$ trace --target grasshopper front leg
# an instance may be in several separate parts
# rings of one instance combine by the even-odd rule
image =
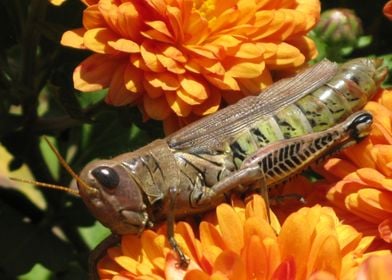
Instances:
[[[278,184],[299,173],[309,166],[314,161],[355,143],[359,141],[368,135],[372,121],[372,115],[365,111],[361,111],[354,114],[345,121],[323,132],[312,133],[307,135],[295,138],[282,140],[263,147],[244,160],[239,170],[226,177],[210,188],[204,188],[201,194],[200,192],[194,194],[194,200],[200,205],[204,205],[210,203],[216,197],[227,193],[235,188],[239,185],[248,185],[259,180],[264,180],[264,188]]]
[[[98,280],[99,276],[97,272],[97,264],[100,259],[106,254],[107,249],[119,243],[120,241],[120,236],[112,233],[112,234],[107,237],[90,253],[88,261],[89,277],[90,280]]]

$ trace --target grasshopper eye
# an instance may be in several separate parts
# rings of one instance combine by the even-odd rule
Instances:
[[[96,168],[91,171],[91,173],[102,186],[109,189],[113,189],[119,185],[120,180],[119,176],[115,170],[113,168],[105,166],[101,166]]]

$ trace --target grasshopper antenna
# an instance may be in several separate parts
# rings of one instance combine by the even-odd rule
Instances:
[[[25,183],[34,184],[34,185],[46,188],[54,189],[67,192],[67,193],[80,197],[79,192],[76,190],[66,187],[58,185],[41,182],[32,180],[22,179],[18,178],[10,177],[11,180],[20,182]]]
[[[53,151],[60,163],[75,180],[81,185],[85,188],[88,189],[93,192],[96,192],[97,190],[91,187],[78,176],[73,170],[66,162],[64,158],[61,156],[59,152],[54,146],[48,139],[47,137],[44,137],[44,139],[52,151]],[[41,187],[54,189],[67,192],[69,193],[80,197],[80,195],[78,191],[70,188],[59,185],[52,184],[31,180],[29,180],[17,178],[10,178],[11,180],[20,182],[33,184]]]
[[[94,188],[93,188],[90,186],[80,178],[66,162],[59,152],[54,146],[48,139],[47,137],[44,137],[44,139],[52,151],[53,151],[60,163],[67,171],[77,182],[78,183],[86,189],[87,189],[93,192],[97,192],[98,191]]]

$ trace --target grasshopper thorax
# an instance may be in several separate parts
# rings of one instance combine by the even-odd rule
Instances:
[[[149,220],[146,210],[146,206],[143,201],[143,196],[142,192],[137,184],[124,166],[113,160],[102,160],[92,162],[85,167],[80,174],[80,178],[85,184],[78,182],[79,193],[86,205],[94,216],[103,224],[118,234],[137,234],[144,230]]]

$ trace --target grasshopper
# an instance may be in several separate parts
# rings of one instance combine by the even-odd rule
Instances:
[[[95,217],[103,224],[112,230],[113,235],[96,248],[91,259],[91,266],[95,268],[96,259],[123,234],[137,234],[161,221],[166,221],[168,241],[178,256],[180,266],[186,267],[188,260],[174,238],[174,221],[181,217],[202,213],[214,208],[232,192],[265,191],[302,171],[317,159],[322,158],[335,151],[359,141],[369,133],[372,117],[369,112],[359,111],[375,93],[388,72],[379,59],[359,58],[340,65],[324,60],[295,76],[275,83],[259,95],[246,97],[237,103],[187,126],[166,138],[157,140],[135,151],[119,155],[111,159],[95,161],[87,165],[78,177],[55,150],[59,159],[76,180],[78,185],[78,194]]]

